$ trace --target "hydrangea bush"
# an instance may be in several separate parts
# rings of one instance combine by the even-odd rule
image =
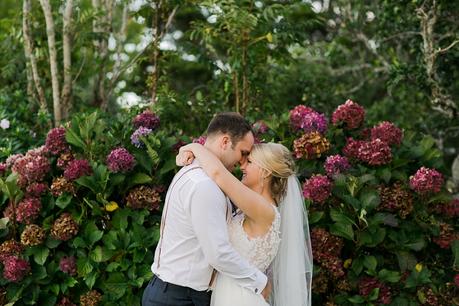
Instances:
[[[421,138],[411,132],[403,131],[392,123],[385,121],[372,126],[367,126],[364,108],[349,99],[331,114],[330,126],[326,126],[327,119],[321,116],[310,116],[319,112],[308,106],[299,105],[290,111],[289,116],[276,117],[267,125],[278,131],[282,139],[271,138],[291,147],[298,164],[300,177],[303,182],[303,191],[309,211],[312,244],[314,260],[313,305],[459,305],[459,288],[457,284],[459,265],[459,224],[457,220],[459,200],[454,198],[445,190],[441,158],[432,138],[428,136]]]
[[[0,183],[3,196],[1,204],[2,215],[0,231],[0,306],[6,303],[48,305],[139,305],[144,286],[152,276],[150,268],[156,243],[159,238],[159,223],[165,188],[175,171],[174,148],[177,140],[160,130],[160,119],[153,111],[147,110],[138,114],[124,115],[117,118],[102,118],[101,114],[80,115],[64,126],[50,129],[43,146],[7,158],[2,164],[1,179]]]
[[[3,217],[0,228],[0,306],[7,303],[49,305],[139,305],[143,289],[152,275],[150,269],[156,244],[159,238],[159,226],[166,188],[176,170],[175,154],[182,145],[189,142],[204,143],[206,138],[198,131],[179,131],[163,128],[160,116],[149,109],[113,118],[104,118],[102,114],[80,115],[63,126],[49,130],[43,146],[0,160],[0,185],[3,195],[1,206]],[[458,305],[459,287],[459,200],[452,198],[445,188],[440,154],[430,136],[420,137],[387,121],[369,125],[365,119],[365,109],[349,99],[328,117],[308,105],[299,105],[287,113],[258,119],[253,125],[257,142],[270,141],[280,142],[289,147],[296,159],[306,205],[308,209],[314,260],[313,305]]]

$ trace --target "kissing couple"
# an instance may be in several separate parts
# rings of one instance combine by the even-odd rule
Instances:
[[[311,306],[312,257],[308,222],[300,184],[296,176],[294,160],[291,153],[285,146],[275,143],[254,144],[254,136],[250,124],[238,113],[227,112],[217,114],[208,125],[205,145],[194,143],[181,147],[176,159],[178,165],[183,166],[171,182],[166,196],[160,229],[160,237],[151,268],[154,276],[145,289],[141,306]],[[241,182],[232,173],[233,169],[238,163],[243,174]]]

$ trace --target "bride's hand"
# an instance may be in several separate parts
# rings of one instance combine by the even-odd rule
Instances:
[[[192,151],[188,149],[189,145],[187,145],[180,148],[179,153],[176,157],[176,165],[179,166],[184,166],[189,165],[194,161],[195,157],[192,152]]]

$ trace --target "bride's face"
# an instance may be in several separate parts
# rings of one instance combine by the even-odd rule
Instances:
[[[240,169],[241,169],[243,174],[241,182],[245,185],[253,190],[257,191],[261,188],[263,169],[254,162],[252,157],[249,155],[245,162],[241,165]]]

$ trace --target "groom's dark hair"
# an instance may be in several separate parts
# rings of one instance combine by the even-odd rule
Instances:
[[[247,133],[252,132],[253,134],[252,128],[248,121],[244,117],[238,113],[234,112],[222,112],[216,114],[209,124],[207,130],[207,136],[211,136],[219,133],[228,134],[230,136],[233,146],[237,144]]]

